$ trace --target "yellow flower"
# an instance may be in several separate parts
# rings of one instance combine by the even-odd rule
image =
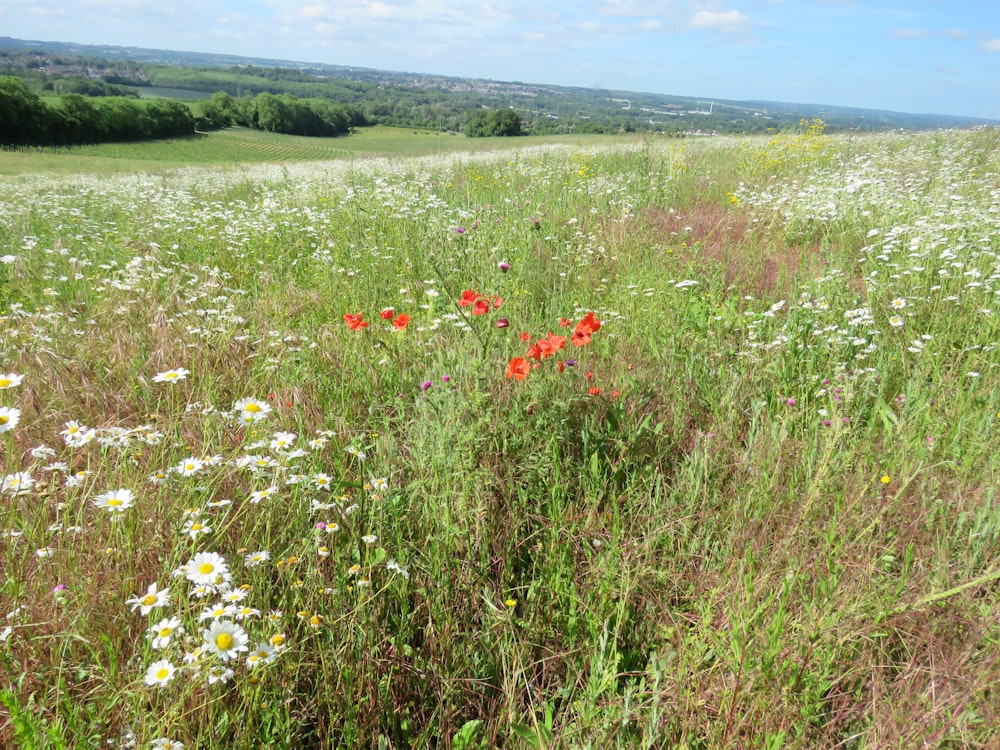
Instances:
[[[890,483],[892,478],[888,475],[883,475],[880,480],[881,484],[886,485]]]

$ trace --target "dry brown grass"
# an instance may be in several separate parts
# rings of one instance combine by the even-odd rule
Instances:
[[[766,232],[766,227],[754,222],[746,213],[709,203],[697,202],[679,211],[670,211],[659,208],[648,208],[640,214],[637,223],[641,231],[657,244],[670,247],[678,258],[717,267],[727,288],[737,288],[743,292],[766,298],[787,296],[793,292],[797,281],[815,275],[821,266],[822,255],[818,244],[805,247],[775,241],[776,233]]]

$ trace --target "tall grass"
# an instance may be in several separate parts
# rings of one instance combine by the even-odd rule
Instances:
[[[1000,394],[997,375],[998,211],[996,130],[842,138],[814,130],[787,139],[540,147],[457,154],[108,176],[15,177],[0,185],[2,475],[0,744],[22,747],[531,747],[842,748],[985,747],[997,742],[999,515],[996,493]]]

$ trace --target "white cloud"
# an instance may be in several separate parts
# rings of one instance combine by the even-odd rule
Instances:
[[[304,18],[308,19],[312,18],[321,17],[328,12],[327,6],[323,4],[316,4],[304,6],[299,10],[299,14]]]
[[[980,48],[987,52],[1000,53],[1000,38],[985,40],[980,43]]]
[[[905,28],[898,28],[893,30],[889,33],[892,37],[902,39],[921,39],[927,37],[928,33],[919,29]]]
[[[604,0],[595,7],[597,12],[606,15],[628,17],[638,17],[655,15],[663,13],[669,10],[672,4],[671,0]]]
[[[690,19],[689,24],[692,28],[714,30],[729,34],[745,33],[751,29],[753,25],[749,17],[737,10],[725,11],[701,11],[697,13]]]

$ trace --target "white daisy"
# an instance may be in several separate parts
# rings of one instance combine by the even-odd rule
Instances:
[[[179,617],[172,617],[163,619],[159,622],[149,628],[147,632],[152,636],[151,648],[156,649],[164,648],[169,645],[171,638],[176,634],[178,635],[185,632]]]
[[[211,685],[218,683],[223,684],[229,681],[236,673],[231,669],[220,665],[214,665],[209,668],[207,675],[208,684]]]
[[[93,504],[99,508],[103,508],[112,513],[120,513],[131,507],[135,498],[134,494],[129,489],[118,489],[102,493],[93,499]]]
[[[8,407],[0,407],[0,433],[11,431],[17,426],[21,413],[19,409]]]
[[[247,658],[247,665],[252,668],[263,665],[273,661],[276,653],[275,648],[268,642],[259,642],[249,654]]]
[[[271,406],[267,403],[251,397],[238,400],[235,404],[233,409],[237,414],[239,421],[243,423],[250,423],[259,421],[265,419],[271,411]]]
[[[28,494],[34,485],[34,477],[28,472],[17,472],[4,476],[0,484],[0,492],[10,493],[13,497]]]
[[[199,615],[199,621],[206,620],[217,620],[232,617],[236,614],[236,609],[233,605],[223,602],[211,606],[205,607]]]
[[[247,651],[248,636],[245,630],[240,626],[231,621],[219,620],[212,623],[211,627],[203,631],[204,647],[207,651],[214,653],[225,662],[237,657],[239,652]]]
[[[247,567],[255,567],[270,559],[269,551],[263,550],[246,554],[244,558],[244,565]]]
[[[192,476],[198,473],[204,466],[204,461],[195,457],[188,457],[181,462],[174,470],[174,471],[182,476]]]
[[[169,587],[158,591],[158,584],[155,582],[148,586],[146,594],[142,595],[137,595],[125,601],[130,605],[133,612],[138,609],[141,615],[146,616],[154,607],[162,607],[169,603]]]
[[[0,391],[18,386],[23,381],[23,376],[15,373],[8,373],[4,374],[0,374]]]
[[[185,379],[190,374],[189,371],[183,368],[177,368],[162,372],[154,376],[152,380],[159,383],[163,382],[172,383]]]
[[[182,529],[181,534],[187,534],[193,541],[200,535],[207,535],[212,533],[214,529],[201,519],[188,519],[185,523]]]
[[[288,432],[276,432],[273,436],[269,446],[272,451],[287,451],[291,449],[297,437],[296,433]]]
[[[175,673],[176,669],[169,660],[163,659],[152,663],[147,669],[144,680],[145,684],[149,686],[154,686],[163,687],[171,681]]]
[[[224,558],[219,554],[212,552],[199,552],[184,566],[184,573],[188,580],[197,585],[205,585],[216,586],[229,580],[230,576],[229,570]]]

